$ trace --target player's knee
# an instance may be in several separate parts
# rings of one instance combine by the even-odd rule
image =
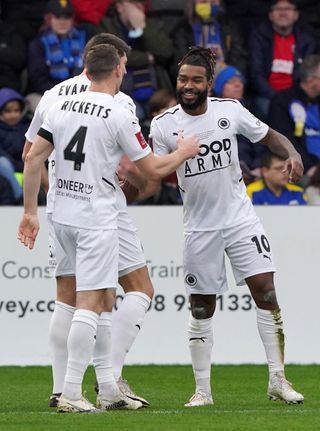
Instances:
[[[275,289],[273,285],[269,286],[266,286],[258,292],[255,298],[254,298],[256,303],[259,308],[267,308],[265,307],[272,309],[278,308],[278,306],[276,294]]]
[[[205,306],[204,305],[200,306],[195,306],[195,305],[191,307],[192,316],[196,319],[199,320],[206,319],[212,317],[212,314],[214,313],[210,313],[210,310]]]

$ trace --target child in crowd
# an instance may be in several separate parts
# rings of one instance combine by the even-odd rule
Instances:
[[[14,198],[14,203],[18,204],[22,202],[23,190],[16,178],[15,172],[23,172],[22,152],[25,139],[24,135],[30,122],[23,116],[24,100],[22,96],[13,89],[7,87],[0,89],[0,175],[6,179],[11,186]]]

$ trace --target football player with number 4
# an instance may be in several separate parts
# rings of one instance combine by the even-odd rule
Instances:
[[[215,64],[214,54],[208,49],[192,46],[180,62],[177,80],[177,97],[179,104],[153,119],[151,126],[150,137],[155,154],[162,155],[170,153],[176,149],[175,140],[179,130],[186,135],[193,134],[200,139],[200,153],[177,168],[177,175],[183,201],[185,242],[183,255],[185,284],[190,299],[191,309],[188,334],[191,357],[196,386],[195,393],[184,406],[191,407],[213,404],[210,381],[211,369],[211,353],[213,345],[213,316],[216,305],[216,297],[227,290],[224,252],[230,260],[237,285],[246,283],[256,304],[258,329],[265,349],[269,370],[268,397],[273,400],[282,400],[288,403],[302,403],[304,396],[295,391],[284,375],[284,338],[282,318],[276,295],[273,277],[275,270],[271,248],[262,226],[247,195],[239,163],[237,147],[237,134],[242,134],[254,143],[266,145],[271,151],[286,159],[285,168],[289,174],[290,182],[296,182],[303,175],[303,165],[300,156],[286,137],[272,129],[255,117],[236,100],[208,97],[208,92],[212,87]]]
[[[55,360],[60,367],[58,380],[64,379],[62,394],[58,401],[58,411],[95,411],[94,406],[81,396],[81,385],[83,374],[94,348],[93,360],[99,385],[98,406],[109,410],[119,408],[136,409],[143,405],[142,399],[129,392],[124,381],[115,385],[111,362],[111,313],[119,266],[121,283],[127,274],[133,274],[133,279],[129,279],[126,285],[128,291],[142,279],[136,271],[145,267],[145,260],[140,246],[134,236],[130,235],[131,225],[120,226],[118,214],[125,211],[119,204],[119,188],[115,182],[115,169],[124,150],[147,177],[165,176],[186,159],[195,155],[199,149],[196,138],[178,139],[179,149],[172,158],[155,159],[137,127],[132,114],[126,109],[122,108],[114,96],[119,89],[125,70],[126,55],[130,48],[118,38],[118,46],[108,38],[103,37],[88,47],[85,58],[88,75],[92,80],[89,91],[80,92],[79,88],[90,85],[90,78],[66,83],[58,89],[63,95],[64,89],[75,90],[70,98],[57,97],[58,102],[49,110],[36,139],[26,156],[25,173],[25,214],[19,227],[18,239],[32,249],[38,230],[38,223],[36,215],[36,193],[39,182],[39,167],[55,146],[55,172],[49,197],[53,198],[51,202],[51,216],[61,253],[55,274],[77,276],[76,311],[72,306],[64,308],[71,314],[63,319],[60,313],[56,318],[54,331],[60,342],[60,350],[56,352]],[[141,313],[131,300],[131,307],[125,311],[128,316],[122,323],[125,340],[116,340],[116,344],[126,344],[126,351],[117,365],[121,371],[125,354],[130,347],[139,329],[131,330],[129,320],[137,321],[139,311],[141,323],[147,308]],[[69,285],[70,300],[74,301],[74,276]],[[125,247],[118,255],[118,235],[121,250],[121,230]],[[134,250],[139,252],[130,260]],[[60,259],[64,251],[65,263]],[[54,372],[54,384],[57,376]]]
[[[115,377],[122,392],[126,395],[141,402],[145,406],[149,406],[148,401],[136,394],[122,377],[122,369],[125,358],[139,332],[154,293],[141,244],[136,232],[137,231],[128,214],[126,200],[116,176],[114,183],[116,190],[118,214],[119,258],[119,282],[125,292],[125,296],[117,311],[112,317],[113,337],[112,363]],[[49,331],[49,341],[52,364],[53,390],[49,402],[49,407],[56,407],[63,388],[68,356],[67,345],[68,336],[76,305],[76,292],[75,279],[70,260],[56,240],[52,222],[52,213],[56,186],[54,153],[51,153],[48,164],[49,188],[47,196],[47,212],[49,232],[50,265],[55,274],[57,286],[57,293],[54,311],[51,319]],[[31,123],[26,135],[26,141],[23,157],[25,159],[50,107],[56,102],[76,94],[86,91],[91,83],[84,72],[79,75],[58,84],[51,89],[45,92],[38,105]],[[111,44],[116,48],[120,56],[124,55],[128,47],[122,40],[112,34],[100,33],[89,40],[85,48],[84,59],[91,48],[100,44]],[[140,131],[139,122],[135,115],[135,106],[133,100],[120,90],[115,96],[115,100],[130,113],[138,134]],[[130,174],[130,180],[141,189],[144,185],[144,181],[141,175],[132,162],[124,155],[126,172]],[[99,326],[111,326],[111,313],[105,311],[100,320]],[[99,344],[96,350],[99,355]]]

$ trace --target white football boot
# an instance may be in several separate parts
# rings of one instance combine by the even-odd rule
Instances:
[[[98,393],[97,398],[96,405],[98,409],[103,410],[119,410],[117,409],[126,410],[136,410],[142,407],[143,406],[141,402],[139,401],[134,400],[119,392],[119,395],[118,395],[111,400],[103,399]]]
[[[129,398],[133,400],[138,401],[142,403],[143,407],[148,407],[151,405],[150,404],[147,400],[136,394],[135,393],[130,387],[127,381],[128,380],[125,380],[121,377],[118,378],[117,384],[121,392]]]
[[[270,378],[267,393],[270,400],[282,400],[288,404],[292,404],[303,403],[304,399],[304,396],[293,389],[292,384],[288,381],[285,378],[281,373],[274,373]]]
[[[62,413],[95,413],[99,412],[98,409],[85,398],[82,395],[81,399],[77,400],[71,400],[67,398],[63,395],[61,395],[58,401],[57,410],[57,412]]]
[[[211,395],[209,396],[203,392],[202,391],[198,391],[190,398],[189,402],[184,405],[186,407],[197,407],[202,406],[215,404],[214,403]]]

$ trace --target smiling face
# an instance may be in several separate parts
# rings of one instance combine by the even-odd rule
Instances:
[[[207,73],[205,67],[184,64],[180,68],[178,74],[176,92],[177,90],[177,100],[185,111],[191,115],[198,115],[204,113],[207,107],[207,99],[209,90],[211,86],[212,82],[207,80]]]

